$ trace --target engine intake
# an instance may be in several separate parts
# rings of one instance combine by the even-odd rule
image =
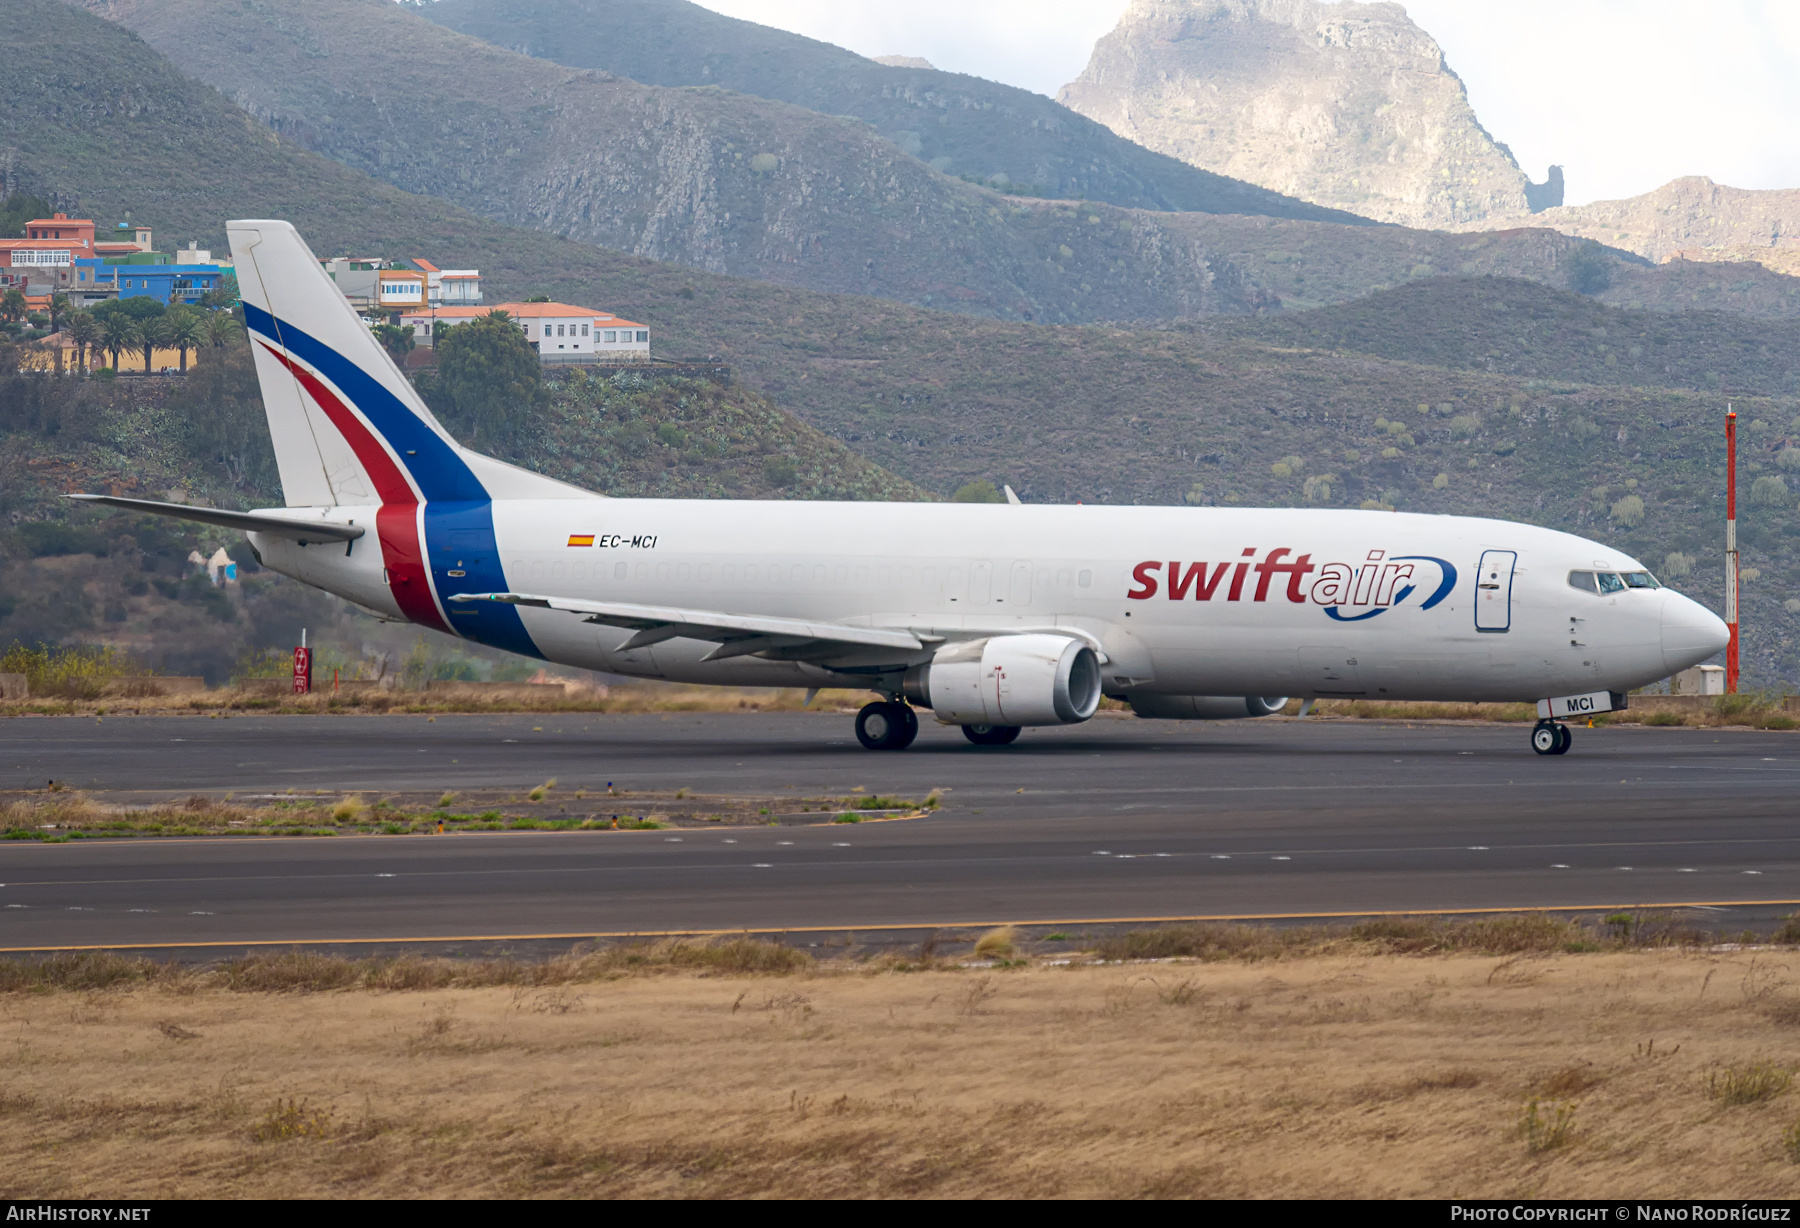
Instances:
[[[909,670],[903,678],[902,691],[913,704],[930,708],[941,723],[967,725],[1024,726],[1080,723],[1096,712],[1101,695],[1101,674],[1097,655],[1087,643],[1070,637],[1035,633],[992,637],[949,645],[937,651],[929,663]]]
[[[1130,701],[1134,714],[1140,718],[1218,720],[1265,716],[1279,712],[1287,702],[1286,697],[1185,696],[1177,695],[1131,695]]]

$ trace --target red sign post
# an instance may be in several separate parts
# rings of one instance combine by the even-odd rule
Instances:
[[[311,692],[311,658],[310,649],[304,646],[294,648],[293,691],[297,694],[305,694]]]

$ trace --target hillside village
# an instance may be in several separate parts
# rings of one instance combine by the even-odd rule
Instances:
[[[1278,38],[1261,59],[1232,50],[1321,6],[1236,6],[1232,37],[1195,42],[1177,29],[1212,6],[1166,0],[1136,4],[1060,103],[905,60],[887,64],[677,3],[576,3],[588,21],[512,0],[448,0],[422,7],[324,0],[270,20],[223,0],[21,0],[0,14],[0,40],[54,53],[10,56],[0,81],[7,144],[1,310],[15,370],[0,401],[0,504],[12,574],[110,557],[58,495],[85,483],[248,507],[277,496],[234,303],[225,216],[286,216],[453,431],[481,431],[503,455],[597,490],[801,497],[854,489],[939,498],[1010,484],[1028,500],[1380,507],[1513,517],[1608,537],[1709,600],[1721,590],[1719,422],[1729,399],[1746,421],[1745,664],[1748,685],[1800,685],[1800,551],[1795,545],[1800,374],[1791,357],[1800,279],[1787,273],[1794,196],[1682,180],[1637,202],[1568,206],[1485,134],[1460,155],[1492,171],[1491,191],[1431,203],[1426,162],[1375,191],[1343,187],[1363,172],[1316,149],[1302,168],[1239,142],[1228,159],[1154,134],[1152,86],[1111,66],[1134,45],[1184,73],[1224,71],[1242,100],[1285,89],[1308,53]],[[441,382],[445,337],[501,309],[534,353],[541,407],[483,427]],[[68,584],[60,606],[0,601],[0,641],[49,633],[105,638],[124,625],[151,663],[179,655],[152,586],[111,623],[107,594]],[[50,62],[142,104],[104,114],[44,111]],[[1476,123],[1453,73],[1389,101],[1422,122]],[[1318,88],[1376,92],[1384,69],[1347,40]],[[365,84],[376,61],[405,66],[402,96],[377,100]],[[203,531],[166,548],[177,561],[230,544]],[[233,644],[274,646],[292,637],[239,620]],[[709,424],[693,417],[700,405],[747,416]],[[1436,46],[1411,23],[1393,36]],[[143,533],[108,521],[105,541]]]

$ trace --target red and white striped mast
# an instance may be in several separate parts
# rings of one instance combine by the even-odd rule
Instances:
[[[1725,620],[1730,631],[1725,662],[1725,692],[1730,695],[1738,693],[1739,673],[1739,556],[1736,531],[1736,417],[1729,404],[1726,425],[1727,460],[1726,578]]]

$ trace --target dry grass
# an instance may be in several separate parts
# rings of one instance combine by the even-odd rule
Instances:
[[[54,783],[46,789],[0,793],[0,839],[66,840],[184,835],[417,835],[506,830],[590,831],[757,825],[789,821],[808,822],[860,821],[859,812],[883,811],[871,818],[910,817],[936,809],[941,799],[935,792],[922,800],[861,795],[834,797],[698,794],[691,791],[577,791],[550,796],[557,782],[550,780],[529,790],[467,790],[462,793],[394,792],[370,800],[355,793],[336,798],[317,793],[214,798],[199,794],[154,805],[112,803]],[[463,810],[447,809],[460,798]]]
[[[1530,957],[1531,975],[1504,974],[1521,956],[1371,954],[1362,950],[1188,963],[898,971],[894,962],[818,964],[781,947],[747,940],[578,953],[551,962],[344,961],[290,952],[198,974],[110,956],[62,957],[31,973],[0,965],[0,1134],[5,1196],[1054,1196],[1571,1197],[1794,1197],[1800,1190],[1795,1107],[1771,1055],[1791,1050],[1792,1032],[1766,1005],[1794,994],[1786,961],[1762,954],[1658,950]],[[1731,1077],[1758,1095],[1718,1094]]]
[[[101,698],[41,697],[0,702],[0,716],[71,715],[75,716],[281,714],[422,714],[437,715],[524,712],[536,713],[643,714],[698,712],[797,712],[803,710],[832,714],[853,713],[872,698],[867,691],[824,690],[808,706],[804,689],[718,687],[661,683],[602,688],[545,686],[543,696],[521,696],[516,688],[497,688],[495,695],[443,695],[422,691],[392,690],[353,695],[318,692],[300,696],[228,687],[201,693]]]
[[[1619,724],[1703,728],[1740,727],[1782,731],[1800,727],[1783,696],[1765,694],[1722,696],[1694,711],[1661,710],[1658,696],[1635,697],[1627,711],[1593,717],[1594,725]],[[1391,702],[1362,700],[1326,700],[1315,705],[1313,718],[1522,723],[1534,723],[1538,718],[1534,703]],[[1296,715],[1301,701],[1292,700],[1285,710],[1288,715]]]

